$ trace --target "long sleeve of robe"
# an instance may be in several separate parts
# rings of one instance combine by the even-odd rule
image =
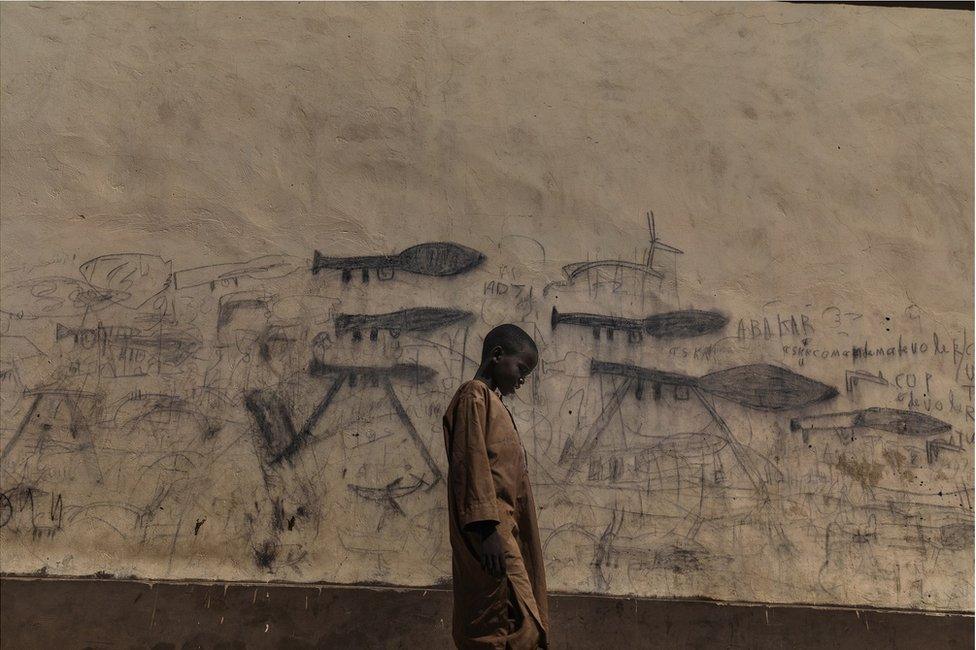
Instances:
[[[458,647],[464,649],[527,649],[546,645],[549,624],[544,568],[534,500],[529,482],[525,453],[512,416],[501,400],[483,381],[471,380],[459,388],[444,417],[445,446],[448,456],[448,493],[454,600],[453,636]],[[480,521],[495,522],[505,550],[507,575],[495,578],[483,570],[471,537],[464,532],[465,527]]]

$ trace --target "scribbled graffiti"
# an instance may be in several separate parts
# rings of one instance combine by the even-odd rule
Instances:
[[[193,553],[227,556],[236,574],[294,580],[433,582],[449,575],[440,417],[454,390],[478,365],[481,336],[498,320],[519,322],[540,344],[540,366],[511,406],[528,453],[552,586],[558,589],[655,595],[771,597],[786,601],[950,606],[961,592],[938,591],[927,576],[952,574],[972,559],[973,345],[968,333],[931,324],[932,333],[903,338],[852,308],[777,305],[776,314],[736,314],[720,303],[698,310],[679,298],[677,258],[703,260],[689,240],[680,249],[660,241],[650,212],[648,247],[631,261],[611,256],[553,266],[536,238],[510,236],[490,255],[451,241],[406,245],[399,253],[300,257],[274,254],[237,260],[202,260],[181,268],[152,251],[107,253],[42,277],[11,277],[3,290],[0,529],[5,547],[24,550],[18,567],[29,569],[39,547],[55,553],[68,538],[128,559],[165,558],[165,578],[191,575]],[[532,251],[549,275],[531,278],[517,275],[513,250]]]

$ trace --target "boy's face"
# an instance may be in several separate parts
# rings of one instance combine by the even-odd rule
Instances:
[[[530,349],[524,348],[517,354],[507,354],[500,348],[496,348],[493,357],[494,362],[491,373],[495,385],[503,395],[511,395],[522,386],[525,380],[537,365],[538,359],[536,353]]]

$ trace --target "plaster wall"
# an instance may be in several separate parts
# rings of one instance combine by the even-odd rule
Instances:
[[[2,169],[0,563],[7,574],[431,585],[450,581],[441,415],[454,390],[477,366],[482,336],[496,323],[516,322],[537,338],[541,364],[512,406],[529,458],[553,591],[968,610],[973,599],[973,57],[971,12],[777,4],[506,4],[15,4],[0,6]],[[601,326],[577,313],[614,317]]]

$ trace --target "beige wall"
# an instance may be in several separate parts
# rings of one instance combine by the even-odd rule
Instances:
[[[440,416],[456,385],[474,372],[482,336],[497,322],[518,321],[540,342],[542,364],[513,407],[529,456],[553,590],[971,610],[973,551],[973,81],[971,12],[772,4],[609,5],[4,4],[2,8],[2,504],[2,571],[240,580],[430,583],[450,580]],[[477,268],[446,277],[391,271],[310,273],[314,249],[328,256],[389,255],[423,242],[457,242],[486,256]],[[594,359],[695,376],[767,363],[838,389],[833,398],[771,411],[754,407],[783,381],[762,367],[679,386],[591,372]],[[684,309],[714,310],[729,317],[724,330],[672,340],[551,323],[554,308],[635,318]],[[429,330],[336,332],[344,314],[376,314],[418,307],[451,308],[470,315]],[[918,411],[933,420],[850,421],[803,435],[790,420],[873,407]],[[651,210],[660,240],[684,252],[657,250],[651,268],[598,267],[568,281],[561,267],[588,259],[645,263]],[[327,370],[338,365],[392,367],[407,369],[385,376]]]

